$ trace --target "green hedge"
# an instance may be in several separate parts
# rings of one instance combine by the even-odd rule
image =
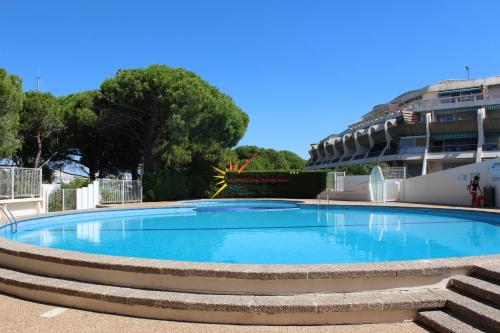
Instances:
[[[224,198],[263,198],[267,197],[286,198],[315,198],[319,193],[325,189],[327,180],[327,171],[301,171],[297,172],[283,171],[271,171],[267,172],[249,171],[241,174],[229,173],[226,176],[226,182],[230,185],[217,197]]]
[[[160,171],[151,175],[147,174],[143,176],[143,185],[145,200],[148,201],[161,201],[170,200],[193,199],[206,198],[210,196],[212,192],[211,183],[213,183],[213,173],[191,173],[172,171]]]

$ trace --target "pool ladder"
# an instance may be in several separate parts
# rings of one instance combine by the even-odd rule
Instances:
[[[317,201],[318,209],[321,204],[321,199],[320,195],[317,195]],[[329,201],[329,196],[327,193],[326,198],[326,203],[328,209]]]
[[[17,231],[17,221],[13,214],[7,206],[8,205],[2,204],[4,205],[0,205],[0,209],[6,217],[7,219],[7,223],[5,224],[10,225],[11,234],[12,233],[16,233]]]

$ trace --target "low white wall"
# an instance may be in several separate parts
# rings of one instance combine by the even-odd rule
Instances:
[[[364,191],[368,191],[368,184],[370,179],[370,175],[363,175],[359,176],[345,176],[344,191],[347,192],[353,192]]]
[[[77,210],[84,209],[96,208],[99,203],[99,181],[95,181],[86,187],[81,188],[77,189],[76,196],[77,207],[76,208]]]
[[[344,182],[344,192],[326,191],[322,192],[319,196],[321,199],[325,199],[328,197],[329,200],[336,200],[359,201],[370,201],[369,190],[369,185],[370,175],[364,176],[346,176]]]
[[[470,206],[471,202],[471,198],[467,186],[474,175],[479,174],[481,188],[488,187],[495,187],[496,207],[500,207],[500,158],[490,160],[436,172],[425,175],[407,179],[404,182],[404,189],[401,194],[401,201],[420,203],[431,203]]]
[[[15,217],[20,217],[39,214],[44,212],[44,206],[43,208],[44,198],[34,198],[32,199],[22,199],[4,200],[0,200],[0,204],[5,204]],[[4,223],[7,219],[0,210],[0,222]]]

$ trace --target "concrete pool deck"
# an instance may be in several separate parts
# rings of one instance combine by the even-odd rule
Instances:
[[[467,211],[478,212],[496,213],[500,214],[500,208],[471,207],[452,205],[443,205],[428,203],[427,204],[403,202],[382,202],[360,201],[350,201],[330,200],[322,199],[319,201],[321,205],[333,205],[360,206],[396,207],[409,208],[424,208],[447,209],[463,210]],[[139,203],[117,204],[101,205],[100,208],[134,208],[157,207],[163,207],[185,205],[189,205],[180,203],[180,201],[161,201],[159,202],[145,202]],[[301,203],[317,205],[319,200],[315,199],[294,199],[272,198],[250,198],[248,199],[226,199],[229,200],[273,200],[296,201]],[[205,200],[226,200],[224,199],[202,199]]]
[[[400,322],[416,318],[418,312],[444,308],[448,303],[447,285],[452,277],[472,274],[476,265],[493,263],[495,267],[500,267],[500,255],[380,263],[315,265],[255,265],[198,263],[105,256],[46,248],[0,239],[0,291],[23,298],[57,305],[146,318],[200,322],[236,324],[281,325],[311,325]],[[454,209],[458,207],[420,205],[331,202],[329,204]],[[160,202],[116,206],[109,209],[179,206],[179,202]],[[488,209],[465,209],[480,212],[499,213]],[[311,204],[317,204],[317,200],[299,200]]]
[[[4,333],[38,333],[42,332],[95,333],[105,332],[114,333],[129,332],[133,333],[154,332],[185,333],[403,333],[420,333],[429,332],[413,322],[384,324],[351,325],[333,326],[259,326],[204,324],[155,320],[129,317],[92,312],[74,309],[56,308],[51,305],[36,303],[1,294],[0,295],[0,331]]]

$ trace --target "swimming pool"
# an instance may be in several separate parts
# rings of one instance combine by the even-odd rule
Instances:
[[[500,223],[498,215],[448,210],[350,206],[326,206],[306,205],[286,201],[233,200],[214,201],[187,201],[186,207],[113,210],[58,215],[28,220],[18,223],[18,233],[11,234],[8,227],[0,229],[0,236],[25,243],[53,248],[108,255],[183,261],[258,264],[321,264],[375,262],[483,255],[500,253]]]

